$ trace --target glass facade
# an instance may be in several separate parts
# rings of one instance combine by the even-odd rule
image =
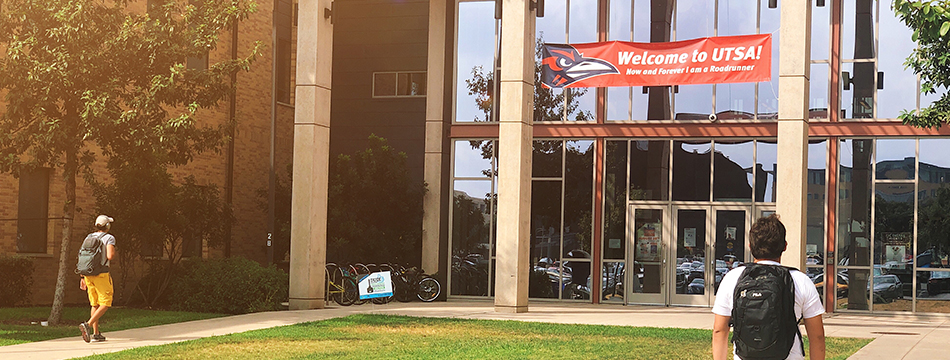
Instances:
[[[575,0],[548,0],[534,35],[539,43],[584,43],[605,40],[664,42],[711,36],[772,34],[772,82],[553,90],[536,87],[534,101],[534,127],[552,129],[533,142],[529,297],[607,303],[678,303],[677,296],[691,297],[683,305],[710,305],[721,276],[738,263],[751,260],[745,233],[755,218],[773,213],[780,197],[778,171],[782,167],[777,136],[780,0],[775,9],[760,1],[685,2],[645,0],[610,0],[594,4]],[[947,262],[950,245],[943,245],[944,214],[950,213],[950,164],[941,158],[940,149],[950,148],[950,140],[933,137],[893,136],[857,121],[892,124],[901,111],[921,109],[945,93],[921,94],[919,80],[902,63],[913,47],[908,29],[893,16],[888,3],[877,0],[829,0],[824,7],[812,3],[810,77],[807,92],[808,118],[815,126],[807,146],[805,204],[806,211],[805,270],[820,292],[833,288],[836,303],[827,306],[846,311],[950,312],[950,267]],[[497,139],[454,139],[450,295],[492,296],[497,190]],[[458,1],[454,122],[497,122],[500,66],[500,27],[492,1]],[[841,6],[841,18],[833,18],[832,6]],[[725,122],[709,124],[710,114]],[[840,128],[821,127],[840,120]],[[865,138],[840,135],[859,132]],[[601,269],[598,282],[591,270]],[[833,37],[840,24],[840,40]]]
[[[948,187],[943,178],[950,170],[950,164],[936,153],[950,146],[950,139],[927,138],[915,139],[879,139],[848,139],[840,141],[840,165],[838,212],[838,275],[846,286],[839,291],[837,307],[842,309],[888,311],[950,312],[950,299],[942,296],[942,277],[950,268],[943,259],[947,258],[948,246],[940,244],[944,225],[936,225],[946,213],[940,204],[940,196]]]

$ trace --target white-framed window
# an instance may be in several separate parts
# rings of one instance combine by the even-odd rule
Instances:
[[[409,71],[402,71],[398,72],[373,72],[373,98],[426,97],[426,72],[422,71],[413,72]]]

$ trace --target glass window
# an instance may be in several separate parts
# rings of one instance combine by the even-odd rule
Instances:
[[[491,158],[492,154],[491,144],[494,142],[490,140],[457,140],[455,143],[455,164],[454,177],[490,177],[492,173],[492,163]]]
[[[832,6],[829,1],[824,7],[812,6],[812,33],[811,60],[828,60],[830,48],[830,11]]]
[[[950,236],[947,235],[948,229],[946,224],[950,221],[950,160],[943,154],[950,146],[950,139],[920,139],[919,147],[920,151],[919,179],[917,198],[919,199],[917,225],[917,252],[916,259],[918,268],[948,268],[947,259],[950,252]]]
[[[828,92],[830,85],[828,80],[829,64],[811,64],[811,73],[809,97],[809,119],[823,119],[828,118],[829,99]]]
[[[634,0],[631,9],[631,0],[615,0],[610,2],[610,16],[608,32],[608,40],[615,40],[646,42],[664,42],[672,40],[670,23],[672,14],[672,2],[655,2],[651,0]],[[631,88],[608,88],[606,109],[607,121],[644,120],[662,120],[671,118],[670,103],[670,87],[659,87],[649,88],[640,86]],[[655,20],[652,15],[657,15]]]
[[[825,222],[826,186],[825,180],[827,151],[826,140],[813,140],[809,142],[808,148],[806,214],[807,221],[806,238],[806,264],[824,264],[825,230],[824,226]]]
[[[711,145],[708,141],[673,141],[673,185],[672,194],[673,200],[684,201],[709,201],[710,192],[709,183],[710,179]]]
[[[634,10],[632,4],[634,0],[609,0],[609,13],[607,41],[612,41],[616,40],[625,41],[633,41],[633,29],[632,18],[634,14]]]
[[[598,38],[597,30],[598,16],[598,6],[591,6],[590,2],[585,0],[568,0],[569,8],[568,43],[584,43],[597,42]],[[596,92],[594,88],[568,89],[566,93],[566,103],[571,111],[568,115],[566,121],[594,121],[596,110]],[[570,106],[576,103],[576,108]]]
[[[946,87],[939,88],[935,88],[935,93],[931,94],[925,94],[922,89],[920,93],[920,107],[921,109],[929,107],[934,102],[938,100],[948,92]],[[920,86],[923,86],[922,82]]]
[[[452,253],[453,257],[452,276],[452,295],[476,295],[483,296],[487,295],[488,271],[488,261],[490,257],[490,217],[492,200],[493,196],[490,180],[481,181],[456,181],[454,188],[452,220]]]
[[[739,141],[716,141],[715,146],[714,160],[713,201],[740,201],[747,202],[752,200],[753,174],[753,159],[754,149],[752,140],[743,140]]]
[[[860,139],[847,139],[840,142],[839,159],[840,163],[838,183],[839,187],[838,202],[838,251],[839,265],[848,266],[868,266],[870,262],[870,220],[871,162],[872,140]]]
[[[918,282],[917,294],[918,300],[916,308],[917,312],[946,313],[950,313],[950,296],[945,295],[950,292],[950,272],[946,271],[921,271],[917,273],[917,284]]]
[[[746,0],[719,0],[717,36],[727,36],[755,34],[757,29],[757,6],[752,4],[759,3]],[[688,5],[693,6],[693,4]]]
[[[532,168],[533,166],[532,176],[536,178],[545,177],[561,177],[562,173],[563,141],[559,140],[535,140],[533,143],[533,155]]]
[[[591,259],[593,194],[593,168],[594,142],[590,140],[566,140],[564,190],[565,201],[564,218],[564,241],[563,252],[565,257],[584,258]],[[579,285],[587,286],[586,280]],[[589,274],[589,267],[586,272]]]
[[[457,64],[456,103],[455,121],[460,122],[487,121],[491,120],[489,114],[492,102],[489,93],[493,87],[495,43],[496,36],[495,31],[494,2],[487,1],[483,2],[458,2]]]
[[[756,186],[755,197],[755,202],[776,202],[776,191],[777,153],[777,144],[775,140],[760,140],[756,142],[756,154],[755,185]]]
[[[635,220],[634,228],[635,234],[635,249],[632,279],[632,292],[639,293],[660,294],[663,281],[661,277],[664,262],[662,249],[663,245],[663,211],[656,209],[636,209],[634,214]]]
[[[716,104],[715,111],[720,119],[754,119],[755,107],[755,83],[736,83],[732,84],[716,84]],[[750,1],[735,0],[731,1],[719,1],[717,36],[746,35],[756,33],[757,19],[757,6],[751,6]]]
[[[840,74],[842,83],[841,104],[841,117],[844,119],[865,119],[873,117],[874,97],[876,93],[874,86],[874,62],[858,62],[856,63],[841,63],[842,73]]]
[[[842,1],[843,5],[842,12],[842,30],[841,56],[846,59],[853,59],[872,58],[875,50],[874,37],[874,15],[878,7],[877,1],[873,0],[867,0],[855,1],[850,0],[846,1]]]
[[[675,13],[676,31],[676,40],[684,40],[714,36],[715,12],[715,2],[702,1],[677,4]],[[675,119],[707,119],[709,114],[715,112],[715,106],[712,99],[713,85],[683,85],[678,87],[678,92],[674,92]]]
[[[632,141],[630,152],[630,200],[668,200],[669,177],[670,143],[667,139],[657,141]]]
[[[542,298],[555,298],[559,296],[562,279],[566,274],[562,273],[560,269],[561,233],[560,217],[561,213],[561,181],[532,181],[531,225],[532,233],[530,248],[531,263],[534,264],[533,271],[529,278],[529,297]]]
[[[622,304],[624,295],[623,288],[625,263],[621,262],[609,262],[605,261],[603,264],[602,274],[603,282],[602,303],[613,303]]]
[[[875,219],[874,238],[875,238],[873,259],[875,265],[884,265],[890,269],[897,268],[906,269],[909,273],[912,268],[912,249],[914,213],[914,185],[910,183],[903,184],[883,183],[877,183],[875,190]]]
[[[758,118],[763,119],[777,119],[778,107],[778,96],[779,64],[780,54],[779,50],[780,36],[779,26],[780,24],[780,17],[781,1],[778,1],[778,6],[773,9],[760,4],[761,10],[760,28],[759,33],[766,34],[772,34],[772,61],[771,66],[772,74],[770,82],[762,82],[758,83],[758,101],[757,108]]]
[[[879,66],[878,70],[883,76],[883,83],[876,84],[878,89],[877,118],[896,119],[902,110],[912,110],[916,109],[917,87],[916,76],[911,69],[905,69],[904,62],[914,49],[916,45],[911,40],[912,30],[902,23],[891,10],[886,7],[881,10],[880,25],[880,46],[887,51],[878,52]]]
[[[877,139],[875,148],[876,164],[875,176],[877,180],[886,180],[888,179],[899,180],[915,179],[915,167],[916,139]]]
[[[51,168],[38,168],[31,170],[21,170],[19,177],[17,221],[16,252],[21,253],[34,253],[43,254],[47,253],[47,245],[49,209],[49,185]]]
[[[753,119],[755,111],[755,83],[737,83],[735,84],[716,84],[716,111],[717,115],[720,120],[738,119]]]
[[[391,96],[395,96],[397,92],[397,73],[373,73],[374,80],[373,83],[373,97]]]
[[[604,214],[603,259],[625,259],[626,206],[627,162],[627,140],[622,141],[607,141],[604,174],[604,199],[605,203]]]

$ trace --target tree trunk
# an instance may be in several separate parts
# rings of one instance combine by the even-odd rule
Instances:
[[[64,208],[63,230],[59,263],[58,272],[52,308],[48,319],[49,325],[58,325],[62,317],[63,303],[66,285],[68,270],[69,247],[72,234],[72,223],[75,215],[76,205],[76,178],[78,170],[78,148],[70,148],[65,155],[64,177],[65,181],[66,201]]]

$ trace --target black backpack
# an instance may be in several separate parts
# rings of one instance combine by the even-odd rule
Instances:
[[[789,271],[797,269],[782,266],[747,264],[739,279],[734,292],[734,300],[731,320],[733,327],[733,341],[737,355],[743,359],[771,359],[782,360],[786,359],[795,343],[796,336],[801,337],[797,318],[794,311],[795,301],[794,282]],[[804,355],[804,348],[802,343],[802,352]]]
[[[101,233],[97,234],[93,233],[88,235],[83,242],[79,252],[76,273],[85,276],[93,276],[110,271],[105,264],[105,255],[102,250],[102,243],[101,238],[107,233]]]

